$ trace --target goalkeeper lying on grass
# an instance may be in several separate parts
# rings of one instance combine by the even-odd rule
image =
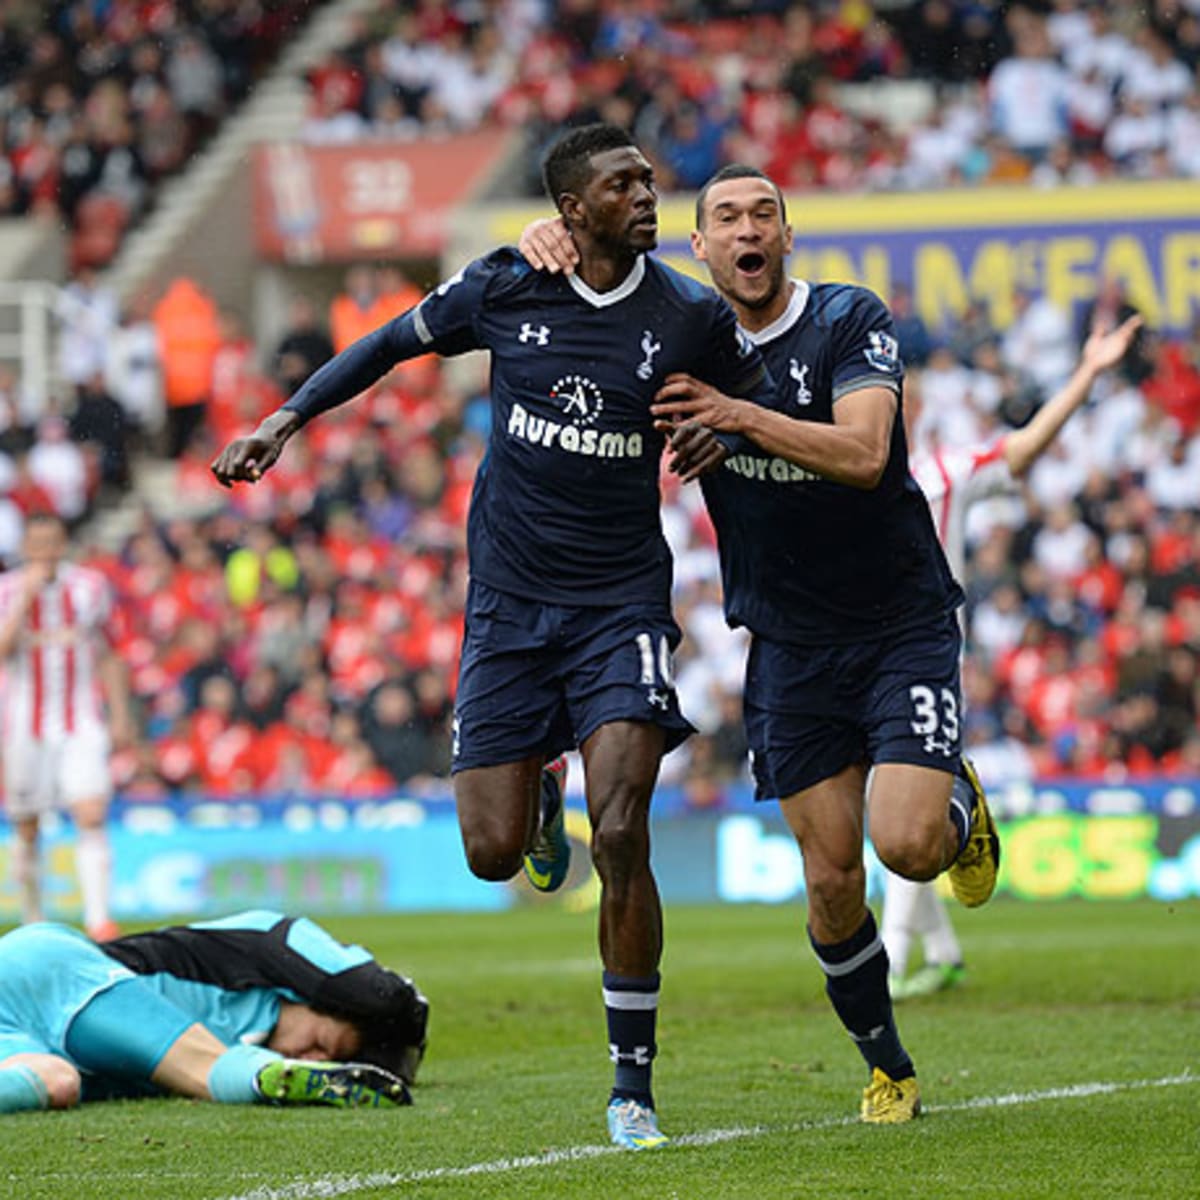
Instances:
[[[169,1093],[226,1103],[313,1104],[390,1107],[411,1102],[408,1090],[424,1050],[428,1003],[411,981],[381,966],[361,947],[342,945],[310,920],[262,910],[241,913],[218,921],[127,936],[100,946],[67,926],[45,923],[24,926],[0,938],[0,1112],[70,1107],[83,1100]]]

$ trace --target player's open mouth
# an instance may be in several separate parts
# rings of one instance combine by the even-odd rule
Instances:
[[[762,273],[766,266],[766,257],[760,253],[752,251],[740,255],[735,261],[736,268],[742,275],[756,276]]]
[[[637,219],[632,223],[632,228],[655,231],[657,228],[657,216],[650,216]]]

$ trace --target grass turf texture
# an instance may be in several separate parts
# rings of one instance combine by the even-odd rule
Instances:
[[[898,1008],[902,1034],[918,1065],[928,1115],[908,1126],[878,1129],[854,1121],[866,1069],[828,1007],[797,908],[679,908],[668,911],[656,1097],[670,1148],[641,1154],[608,1152],[603,1123],[609,1078],[592,919],[544,903],[501,915],[443,915],[328,920],[330,929],[414,976],[432,1000],[431,1043],[412,1108],[396,1111],[278,1110],[163,1100],[94,1104],[72,1112],[0,1117],[0,1195],[32,1200],[136,1200],[140,1198],[293,1200],[344,1195],[369,1200],[399,1196],[594,1200],[822,1197],[1195,1197],[1200,1176],[1200,902],[998,904],[956,917],[970,966],[966,987]],[[1176,1082],[1083,1096],[1045,1094],[1083,1084],[1168,1080]],[[1009,1104],[972,1106],[1002,1096]]]

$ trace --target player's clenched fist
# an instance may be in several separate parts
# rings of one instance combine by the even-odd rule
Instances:
[[[218,482],[228,488],[236,481],[256,482],[277,461],[288,439],[302,424],[298,415],[287,410],[280,410],[265,419],[251,435],[234,440],[225,447],[210,467]]]

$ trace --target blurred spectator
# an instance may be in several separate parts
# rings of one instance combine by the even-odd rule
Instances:
[[[1129,301],[1122,282],[1113,275],[1100,279],[1096,297],[1085,306],[1080,316],[1077,333],[1077,341],[1081,347],[1095,328],[1116,328],[1131,316],[1138,315],[1138,309]],[[1120,376],[1135,384],[1142,384],[1153,371],[1146,352],[1146,332],[1140,330],[1119,368]]]
[[[229,597],[235,606],[246,608],[257,605],[265,593],[268,585],[288,592],[296,587],[299,575],[295,554],[281,543],[274,530],[267,524],[257,523],[248,530],[243,544],[231,553],[225,562],[225,573]]]
[[[1179,435],[1166,458],[1156,460],[1147,471],[1145,485],[1147,494],[1157,507],[1164,510],[1195,509],[1200,492],[1200,445]]]
[[[150,317],[150,305],[146,298],[138,297],[130,302],[118,326],[110,336],[104,370],[105,386],[120,406],[125,418],[135,435],[146,439],[156,436],[163,427],[162,369],[156,329]]]
[[[1195,80],[1185,64],[1177,58],[1171,44],[1161,32],[1148,22],[1137,29],[1137,48],[1124,64],[1120,85],[1121,99],[1129,98],[1145,104],[1150,110],[1160,110],[1184,99],[1195,87]]]
[[[1166,117],[1166,135],[1172,166],[1181,175],[1193,178],[1200,178],[1200,85],[1195,85],[1180,103],[1171,108]],[[1196,23],[1200,27],[1200,18]]]
[[[1068,134],[1068,75],[1055,60],[1044,21],[1029,10],[1015,9],[1012,16],[1021,15],[1014,33],[1015,52],[997,65],[989,80],[989,88],[993,127],[1009,145],[1034,161],[1040,160],[1053,145]]]
[[[203,421],[211,395],[214,360],[221,342],[216,305],[201,287],[189,278],[176,278],[152,311],[164,375],[163,383],[167,412],[167,453],[172,458],[179,458],[187,448],[192,437]]]
[[[165,76],[173,101],[187,123],[193,141],[202,141],[212,132],[219,120],[225,105],[224,82],[221,65],[204,38],[189,31],[175,40],[166,65]]]
[[[296,296],[291,303],[288,327],[276,347],[272,360],[272,376],[282,392],[287,396],[294,394],[313,372],[333,356],[334,350],[330,338],[318,323],[316,306],[305,296]]]
[[[59,344],[59,369],[64,379],[75,388],[89,382],[97,375],[104,373],[109,347],[118,323],[119,306],[116,294],[101,284],[95,271],[85,266],[61,289],[56,307],[56,314],[61,324]]]
[[[372,328],[376,328],[414,307],[422,300],[424,294],[421,289],[407,277],[399,265],[392,263],[378,269],[375,279],[376,294],[370,319],[373,323]],[[433,355],[419,361],[428,362]]]
[[[1027,378],[1036,386],[1042,397],[1048,397],[1065,382],[1073,368],[1077,352],[1068,315],[1048,298],[1026,289],[1018,289],[1013,296],[1014,318],[1003,336],[1002,351],[1004,363],[1011,371]]]
[[[1182,342],[1168,342],[1158,338],[1150,338],[1143,359],[1146,373],[1140,381],[1145,398],[1171,420],[1185,436],[1191,437],[1200,427],[1200,359],[1192,347]]]
[[[27,513],[39,509],[57,513],[70,525],[77,523],[85,514],[89,501],[89,475],[86,461],[80,448],[70,440],[67,423],[59,417],[47,417],[38,426],[38,437],[28,456],[28,472],[30,481],[39,488],[50,501],[49,505],[40,505],[35,501],[24,509]],[[14,494],[21,489],[14,487]]]
[[[382,43],[381,67],[392,87],[406,117],[410,119],[419,117],[422,110],[422,103],[431,86],[438,68],[439,53],[437,47],[424,41],[420,36],[417,20],[413,12],[405,10],[397,12],[387,37]]]
[[[1087,29],[1079,28],[1076,35],[1061,46],[1066,64],[1073,75],[1081,76],[1096,71],[1114,91],[1133,53],[1133,47],[1127,38],[1114,27],[1111,6],[1106,3],[1088,3],[1086,7]]]
[[[100,482],[122,491],[130,486],[130,474],[128,452],[129,429],[124,410],[108,391],[103,374],[98,374],[78,389],[75,405],[68,422],[71,440],[78,445],[92,446],[97,450]]]
[[[430,759],[428,739],[417,724],[414,698],[409,690],[399,682],[387,681],[375,688],[364,702],[362,722],[365,739],[377,759],[388,772],[397,785],[403,785],[430,773],[435,768]]]
[[[900,344],[902,359],[906,366],[924,366],[932,350],[932,339],[925,323],[914,307],[911,287],[906,284],[898,284],[893,288],[890,304],[896,328],[896,335]]]
[[[375,306],[378,295],[378,287],[375,274],[367,265],[354,265],[346,273],[344,290],[335,297],[331,304],[329,322],[334,350],[338,353],[377,327]]]
[[[453,130],[470,130],[477,127],[493,104],[497,101],[513,78],[514,66],[497,33],[495,25],[481,25],[468,39],[453,31],[441,37],[441,53],[438,68],[422,103],[422,114],[436,121],[441,118]]]

